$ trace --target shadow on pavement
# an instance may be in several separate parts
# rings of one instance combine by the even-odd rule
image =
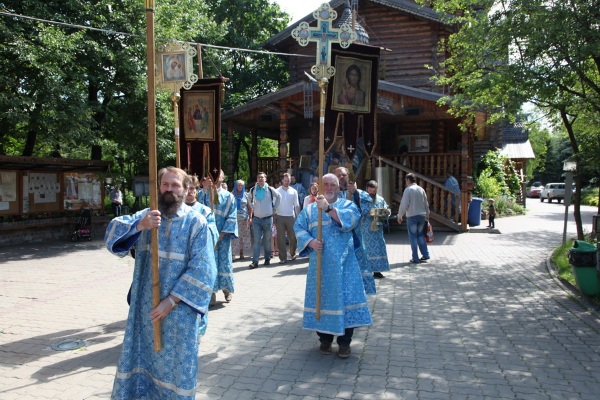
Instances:
[[[52,345],[68,340],[82,340],[86,342],[86,346],[80,349],[90,350],[94,348],[94,345],[109,342],[119,336],[124,331],[126,322],[125,320],[105,325],[101,325],[78,330],[68,330],[31,337],[16,341],[0,345],[0,351],[3,363],[18,365],[31,362],[46,357],[56,354],[56,351],[51,348]],[[81,358],[89,356],[91,354],[75,350],[71,350],[60,353],[70,354],[71,358],[65,362],[69,362],[79,366]],[[94,362],[95,367],[103,368],[103,367],[115,365],[118,358],[118,351],[112,350],[117,356],[108,360],[104,357],[105,362],[100,365],[98,359]],[[55,364],[43,368],[57,368]],[[44,373],[45,379],[49,376]],[[70,369],[64,369],[65,372]]]
[[[29,244],[25,244],[17,246],[0,246],[0,259],[4,261],[17,261],[26,259],[37,260],[49,259],[76,252],[100,249],[104,247],[104,242],[101,240],[95,240],[88,242],[70,242],[62,241],[44,242]]]

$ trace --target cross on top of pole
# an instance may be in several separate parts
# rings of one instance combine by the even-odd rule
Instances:
[[[301,46],[305,46],[312,42],[317,42],[316,57],[317,63],[311,67],[311,72],[317,79],[326,78],[331,78],[335,73],[335,69],[331,64],[331,43],[339,43],[342,48],[347,48],[352,42],[356,40],[357,36],[348,24],[343,24],[338,28],[332,28],[332,21],[337,18],[337,12],[331,8],[328,3],[323,3],[320,8],[313,12],[313,16],[318,22],[317,28],[312,28],[305,22],[300,23],[298,27],[292,31],[292,36],[298,41]]]

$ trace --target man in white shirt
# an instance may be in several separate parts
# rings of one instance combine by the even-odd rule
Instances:
[[[276,190],[281,196],[281,200],[277,209],[276,223],[277,237],[277,244],[279,252],[280,264],[284,264],[287,262],[286,239],[286,233],[289,241],[291,259],[295,261],[296,255],[297,241],[293,227],[300,210],[298,198],[298,192],[290,186],[290,182],[291,178],[289,173],[283,173],[282,186]]]

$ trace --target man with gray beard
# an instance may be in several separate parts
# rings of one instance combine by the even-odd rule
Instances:
[[[371,325],[372,321],[357,259],[354,250],[353,230],[358,225],[360,214],[355,204],[347,200],[338,197],[339,185],[338,178],[333,174],[323,175],[321,193],[316,202],[307,206],[299,215],[294,226],[298,241],[298,248],[304,256],[309,256],[309,265],[307,274],[303,320],[303,329],[316,331],[320,341],[320,352],[326,355],[332,353],[332,343],[336,335],[339,348],[338,357],[347,359],[351,353],[350,345],[355,327]],[[316,312],[316,303],[317,283],[320,283],[320,307],[322,313],[318,319]],[[317,280],[318,253],[321,253],[321,276]],[[320,211],[322,220],[321,240],[319,240],[318,221]]]

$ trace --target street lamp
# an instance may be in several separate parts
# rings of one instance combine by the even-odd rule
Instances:
[[[124,157],[120,156],[117,156],[116,159],[120,167],[120,171],[122,175],[123,174],[124,168]]]
[[[109,185],[112,183],[112,175],[111,171],[110,164],[108,165],[107,176],[105,178],[105,182],[108,186]]]
[[[571,201],[572,193],[572,188],[573,176],[577,168],[577,163],[574,161],[565,161],[563,164],[563,170],[565,173],[565,191],[564,196],[565,214],[564,218],[563,239],[563,246],[566,242],[566,236],[568,216],[568,212]]]

